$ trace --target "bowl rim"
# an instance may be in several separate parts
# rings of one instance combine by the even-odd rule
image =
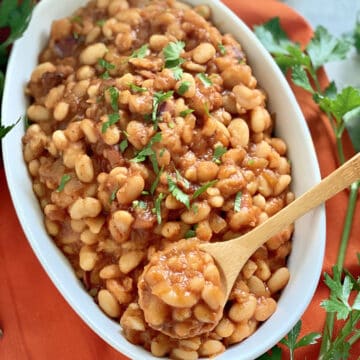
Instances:
[[[17,129],[14,133],[14,129],[3,141],[3,157],[7,183],[16,212],[27,239],[45,271],[61,294],[85,323],[110,345],[122,353],[133,358],[144,354],[149,359],[155,359],[150,353],[141,351],[143,349],[126,342],[125,346],[119,347],[119,342],[114,342],[113,338],[102,330],[102,326],[109,326],[108,321],[99,325],[92,316],[86,312],[90,309],[85,310],[80,305],[73,292],[74,288],[69,289],[62,279],[62,275],[55,268],[46,256],[46,252],[41,247],[41,243],[37,241],[36,236],[29,220],[29,216],[22,207],[24,192],[20,192],[11,183],[17,175],[13,169],[12,155],[15,135],[21,132]],[[307,140],[310,153],[310,159],[314,177],[314,181],[319,182],[321,178],[315,151],[307,125],[296,100],[285,78],[275,63],[270,54],[266,51],[253,33],[238,16],[233,13],[229,8],[218,0],[208,0],[208,5],[218,10],[237,24],[237,29],[252,42],[256,50],[269,65],[277,76],[280,84],[287,95],[287,99],[297,115],[302,132]],[[319,258],[312,271],[319,276],[308,283],[308,292],[302,298],[301,306],[297,307],[288,317],[288,323],[282,327],[282,331],[277,332],[269,339],[265,339],[261,347],[269,349],[290,331],[307,307],[311,300],[316,288],[320,276],[325,248],[326,228],[325,207],[321,206],[315,213],[317,228]],[[16,72],[17,57],[22,47],[24,41],[28,41],[27,36],[28,30],[25,35],[15,43],[9,59],[7,73],[11,74]],[[10,81],[6,79],[3,96],[2,117],[4,126],[12,121],[6,117],[7,109],[11,105],[12,97]],[[233,354],[235,347],[241,352],[240,348],[251,344],[252,336],[231,348],[217,358],[222,359],[239,359],[239,355]],[[50,6],[53,0],[43,0],[35,7],[30,25]],[[49,245],[58,256],[65,257],[55,245],[46,234],[49,240]],[[244,355],[243,359],[250,359],[262,354],[255,350]],[[84,5],[88,0],[78,0],[76,8],[80,6],[80,2]],[[197,4],[204,3],[200,0],[188,1],[188,3]],[[88,301],[89,294],[80,297],[84,301]],[[218,28],[222,26],[214,22]],[[116,324],[116,328],[120,328],[120,324]],[[26,181],[31,181],[28,175]],[[61,263],[65,259],[59,259]],[[77,278],[73,276],[74,281]]]

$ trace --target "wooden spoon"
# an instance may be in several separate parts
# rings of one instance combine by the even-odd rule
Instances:
[[[273,216],[246,234],[228,241],[203,244],[199,245],[199,248],[209,253],[216,261],[223,278],[226,302],[235,281],[239,273],[252,254],[270,238],[278,233],[297,219],[306,213],[324,202],[354,182],[360,180],[360,152],[335,171]]]

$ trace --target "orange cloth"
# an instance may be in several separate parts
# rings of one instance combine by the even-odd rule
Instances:
[[[118,353],[93,333],[68,305],[49,279],[31,250],[18,222],[7,188],[3,169],[0,168],[0,187],[1,191],[0,212],[0,325],[4,332],[0,345],[0,360],[23,360],[27,359],[42,360],[73,360],[95,360],[99,359],[114,360],[126,359],[126,357]],[[274,16],[280,16],[282,25],[295,41],[305,44],[310,39],[312,31],[306,21],[288,7],[274,0],[223,0],[233,10],[250,26],[260,24]],[[322,176],[325,176],[336,168],[336,158],[334,140],[326,119],[320,115],[310,96],[296,87],[295,92],[311,131],[320,163]],[[327,203],[327,246],[323,270],[329,272],[336,259],[347,201],[347,193],[343,192]],[[315,295],[303,318],[303,327],[302,334],[312,331],[322,332],[326,312],[319,306],[320,301],[328,296],[328,290],[321,281]],[[360,223],[359,218],[360,202],[358,202],[354,224],[345,266],[356,276],[360,275],[355,253],[359,250],[358,238],[360,233]],[[296,350],[296,359],[314,359],[318,358],[319,344]],[[353,349],[351,358],[355,359],[360,353],[360,343]],[[326,84],[326,77],[322,74],[322,84]]]

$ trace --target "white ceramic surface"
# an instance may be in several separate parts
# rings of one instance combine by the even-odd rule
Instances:
[[[113,347],[133,359],[157,359],[140,347],[135,346],[126,341],[122,335],[120,326],[103,314],[85,291],[75,276],[67,260],[55,246],[44,230],[42,212],[33,193],[30,179],[22,157],[21,141],[24,131],[22,124],[18,124],[3,141],[3,156],[8,183],[15,208],[24,231],[36,255],[47,273],[64,297],[84,321],[100,336]],[[276,134],[287,141],[293,168],[293,189],[296,195],[300,195],[320,180],[318,165],[310,135],[298,105],[281,72],[250,30],[227,8],[217,0],[207,1],[213,10],[213,20],[222,32],[232,32],[243,46],[259,83],[268,92],[270,110],[276,113]],[[293,327],[307,307],[314,293],[320,274],[324,251],[325,239],[325,216],[324,207],[320,207],[297,221],[293,241],[293,250],[289,260],[291,278],[279,301],[276,313],[267,321],[247,340],[229,349],[216,359],[223,360],[237,360],[254,359],[273,346]],[[75,9],[86,2],[85,0],[59,1],[55,0],[43,0],[35,9],[31,23],[23,38],[18,41],[13,48],[7,72],[2,111],[2,120],[5,125],[11,124],[26,112],[27,100],[24,94],[24,88],[37,62],[38,54],[45,44],[52,20],[71,14]],[[187,0],[194,5],[205,2],[203,0]]]

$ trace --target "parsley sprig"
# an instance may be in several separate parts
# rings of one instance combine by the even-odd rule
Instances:
[[[335,135],[338,154],[340,164],[344,163],[346,159],[343,149],[343,136],[346,129],[356,152],[360,152],[360,90],[349,86],[338,92],[335,82],[331,82],[327,88],[322,89],[318,76],[318,69],[328,62],[342,60],[347,56],[352,44],[360,50],[360,24],[358,19],[352,40],[345,36],[338,38],[333,37],[325,28],[320,26],[316,29],[313,37],[304,50],[288,38],[281,26],[277,17],[264,24],[255,28],[255,33],[267,49],[271,52],[280,68],[285,72],[291,72],[291,79],[295,85],[299,86],[309,92],[322,111],[327,115]],[[354,216],[354,211],[360,185],[360,180],[351,185],[341,242],[335,267],[333,269],[333,278],[326,273],[324,282],[330,289],[330,298],[321,302],[327,313],[319,356],[322,360],[327,359],[347,359],[351,345],[360,338],[358,327],[360,323],[360,309],[359,280],[355,280],[347,271],[343,281],[342,279],[343,266],[351,228]],[[344,320],[343,325],[335,337],[333,333],[335,317],[339,320]],[[282,343],[288,346],[293,355],[294,343],[290,334]],[[352,305],[348,302],[351,291],[355,292],[355,299]],[[271,355],[281,352],[280,348],[274,347]],[[293,331],[298,335],[298,331],[295,327]]]
[[[99,76],[103,79],[106,80],[110,78],[109,70],[111,70],[115,69],[115,65],[109,62],[102,58],[98,59],[98,65],[105,71]]]
[[[165,61],[165,68],[171,69],[176,80],[180,80],[182,76],[183,72],[181,65],[185,60],[180,56],[185,46],[185,43],[181,41],[177,41],[175,42],[171,42],[163,49],[163,53]]]
[[[147,55],[148,49],[148,44],[144,44],[139,48],[133,51],[129,58],[143,58]]]
[[[157,130],[158,124],[158,111],[159,105],[169,99],[170,99],[173,94],[173,91],[163,92],[159,91],[161,92],[155,92],[153,96],[153,108],[151,116],[151,119],[154,125],[154,130]]]

